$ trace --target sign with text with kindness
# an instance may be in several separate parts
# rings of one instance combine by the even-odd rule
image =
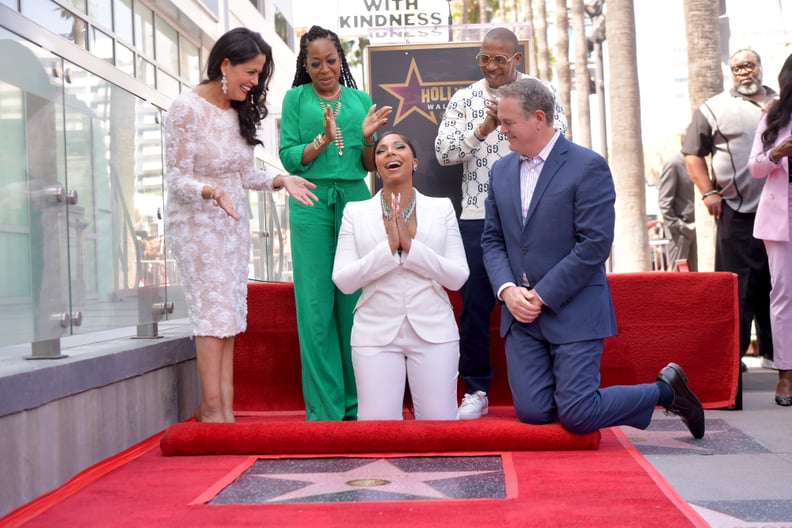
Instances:
[[[421,31],[430,32],[435,30],[434,26],[446,24],[448,19],[449,4],[447,0],[338,0],[338,15],[337,26],[339,35],[352,36],[362,36],[370,34],[372,29],[379,28],[386,30],[396,27],[400,30],[413,32],[418,36]]]

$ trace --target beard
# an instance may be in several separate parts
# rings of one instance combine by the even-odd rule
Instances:
[[[757,79],[753,79],[750,83],[746,84],[737,84],[735,87],[736,91],[742,95],[749,96],[755,95],[759,92],[761,87],[761,83]]]

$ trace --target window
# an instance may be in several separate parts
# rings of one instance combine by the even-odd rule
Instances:
[[[123,72],[134,77],[135,73],[135,55],[133,50],[120,43],[116,43],[116,67]]]
[[[288,45],[290,49],[294,49],[294,30],[280,11],[276,8],[274,24],[276,32],[284,42]]]
[[[44,1],[40,1],[23,0],[21,13],[25,16],[35,21],[50,31],[63,37],[84,49],[86,48],[86,32],[87,24],[85,20],[77,16],[72,12],[49,0]]]
[[[153,22],[154,18],[153,11],[138,2],[135,6],[134,11],[134,43],[137,49],[152,59],[154,56],[154,27]]]
[[[137,78],[152,87],[156,87],[156,74],[154,65],[140,56],[137,57],[136,76]]]
[[[155,56],[157,63],[164,67],[168,71],[174,73],[178,73],[179,69],[179,59],[178,36],[177,31],[160,17],[155,14]]]
[[[174,77],[164,72],[163,70],[159,70],[157,77],[157,89],[169,97],[174,98],[180,94],[180,82]]]
[[[112,23],[112,3],[105,0],[88,0],[88,14],[92,23],[100,25],[109,30],[113,28]]]
[[[113,53],[114,40],[111,36],[92,26],[90,30],[91,37],[90,46],[90,50],[92,54],[111,63],[114,63],[114,51]]]
[[[119,38],[130,44],[134,43],[133,33],[132,0],[114,0],[113,18],[114,20],[114,31]]]
[[[86,0],[61,0],[63,4],[69,5],[82,12],[83,13],[87,13],[87,7]],[[29,0],[24,0],[22,1],[26,2]]]
[[[189,41],[182,35],[180,35],[180,68],[180,72],[181,78],[185,80],[189,85],[194,86],[200,82],[201,71],[200,66],[200,54],[198,46]]]

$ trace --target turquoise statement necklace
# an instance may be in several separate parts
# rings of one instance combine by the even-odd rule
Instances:
[[[404,210],[399,215],[405,223],[408,222],[415,209],[415,199],[416,193],[414,187],[411,199]],[[386,220],[391,220],[393,216],[393,212],[390,206],[386,202],[384,189],[381,193],[381,204],[384,216],[385,216]],[[400,195],[398,195],[396,199],[400,201]]]

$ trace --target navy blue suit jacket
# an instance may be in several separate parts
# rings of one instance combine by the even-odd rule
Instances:
[[[504,283],[511,282],[520,285],[523,272],[546,305],[538,318],[528,326],[530,332],[555,344],[603,338],[616,333],[616,323],[605,268],[613,240],[615,216],[615,191],[612,176],[606,161],[595,152],[570,142],[561,134],[545,162],[534,191],[525,224],[522,217],[520,191],[520,156],[514,152],[497,161],[491,169],[489,193],[485,203],[486,215],[482,238],[483,260],[495,294]],[[501,335],[505,336],[515,320],[504,304],[501,319]]]

